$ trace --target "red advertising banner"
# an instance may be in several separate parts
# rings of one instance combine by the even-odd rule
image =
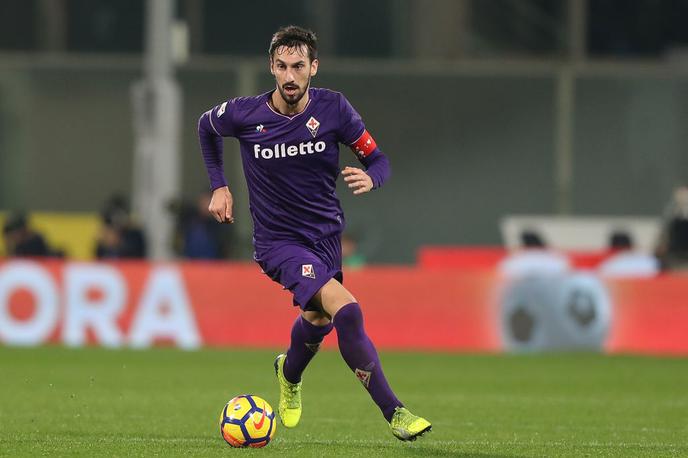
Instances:
[[[607,284],[614,299],[613,325],[605,347],[610,352],[666,354],[688,354],[688,272],[683,274],[663,275],[650,279],[616,280]]]
[[[291,295],[264,275],[256,264],[196,263],[157,264],[143,262],[83,263],[8,261],[0,264],[0,342],[7,345],[37,345],[52,341],[74,346],[94,344],[112,347],[146,347],[152,345],[172,345],[184,348],[206,346],[285,347],[288,343],[291,324],[298,311],[291,304]],[[484,270],[472,272],[421,267],[370,267],[345,273],[345,283],[364,309],[366,330],[379,348],[424,350],[497,352],[514,346],[507,334],[512,327],[518,344],[537,344],[537,329],[548,326],[549,318],[534,309],[523,308],[517,294],[510,299],[508,286],[496,275]],[[572,299],[562,301],[561,318],[565,329],[574,329],[569,320],[587,327],[594,320],[601,321],[602,348],[611,352],[627,352],[688,354],[688,276],[677,275],[641,280],[601,280],[586,278],[576,284],[598,283],[596,293],[603,296],[603,308],[590,308],[594,301],[574,288]],[[335,345],[335,339],[328,338],[325,345]]]

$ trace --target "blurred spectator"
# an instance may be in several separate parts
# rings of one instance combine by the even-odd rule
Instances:
[[[146,258],[146,241],[143,232],[132,220],[126,199],[116,194],[107,201],[101,214],[102,220],[102,226],[96,247],[96,255],[97,259],[120,258]]]
[[[358,244],[357,239],[352,233],[344,233],[341,238],[342,252],[342,266],[354,269],[364,267],[366,263],[366,259],[364,255],[358,251]]]
[[[612,255],[602,262],[598,268],[599,273],[603,276],[611,278],[636,277],[651,277],[656,275],[659,271],[659,262],[655,256],[635,250],[632,238],[630,234],[624,231],[616,231],[611,234],[609,243]]]
[[[218,224],[208,211],[212,193],[205,191],[200,193],[193,204],[183,202],[172,205],[172,210],[176,213],[177,221],[176,250],[180,256],[190,259],[220,259],[229,257],[229,238],[231,231],[231,225]]]
[[[42,257],[53,256],[60,257],[64,254],[50,249],[41,234],[29,228],[26,216],[22,213],[16,213],[8,218],[3,228],[4,239],[8,256],[15,257]]]
[[[499,268],[500,273],[508,277],[515,277],[551,275],[558,275],[567,272],[570,266],[568,258],[564,255],[547,247],[545,242],[541,235],[532,230],[524,230],[521,235],[521,244],[522,248],[509,256],[500,263]]]
[[[688,186],[681,186],[675,189],[672,198],[665,211],[662,230],[656,250],[656,254],[660,261],[662,269],[671,270],[688,270]]]

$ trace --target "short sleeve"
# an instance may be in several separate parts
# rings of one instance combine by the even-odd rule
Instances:
[[[345,97],[340,93],[339,108],[340,119],[339,138],[339,142],[350,146],[355,143],[358,138],[363,134],[365,127],[362,118]]]
[[[236,99],[231,99],[215,107],[208,111],[210,124],[215,133],[223,137],[230,137],[235,136],[235,125],[233,118],[236,103]]]

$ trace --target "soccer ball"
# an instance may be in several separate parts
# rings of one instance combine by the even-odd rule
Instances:
[[[249,447],[260,448],[268,444],[273,437],[276,429],[275,414],[270,404],[260,397],[253,395],[240,395],[230,400],[223,409],[220,416],[220,431],[224,440],[232,447]]]
[[[502,333],[507,349],[518,351],[549,350],[557,349],[574,350],[602,350],[608,335],[611,321],[611,303],[606,289],[598,277],[584,272],[560,275],[523,277],[514,281],[505,288],[502,303]]]

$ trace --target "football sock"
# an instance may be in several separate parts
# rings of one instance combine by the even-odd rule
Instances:
[[[296,319],[292,327],[291,334],[291,341],[284,364],[283,371],[285,378],[292,383],[297,383],[301,381],[301,376],[307,365],[315,355],[319,349],[321,343],[326,335],[330,333],[333,328],[332,322],[324,326],[315,326],[299,315]]]
[[[379,407],[387,421],[391,421],[395,408],[403,406],[393,393],[383,373],[377,352],[373,344],[365,332],[363,322],[363,316],[359,304],[355,303],[350,303],[341,308],[336,314],[333,322],[337,332],[340,353],[347,364],[368,391],[374,401]]]

